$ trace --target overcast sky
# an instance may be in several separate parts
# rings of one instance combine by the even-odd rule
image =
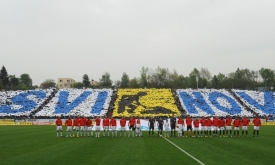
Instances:
[[[138,77],[142,66],[154,69],[159,66],[171,70],[175,69],[186,77],[195,67],[199,69],[204,66],[213,74],[234,72],[237,68],[247,68],[258,71],[261,67],[275,69],[275,0],[191,0],[187,1],[181,0],[177,1],[171,0],[126,0],[122,1],[112,0],[108,1],[102,0],[97,1],[65,0],[0,0],[0,66],[4,65],[9,73],[18,77],[23,73],[27,73],[31,76],[34,85],[38,85],[46,79],[53,79],[69,77],[81,82],[83,74],[87,74],[91,79],[98,80],[106,71],[110,73],[112,81],[121,79],[122,73],[126,72],[131,78]]]

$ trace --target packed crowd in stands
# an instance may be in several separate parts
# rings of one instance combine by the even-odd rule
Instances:
[[[40,106],[42,106],[45,102],[53,93],[55,89],[51,88],[52,89],[38,90],[17,91],[12,91],[0,92],[0,98],[1,102],[0,107],[0,116],[28,116]]]
[[[240,90],[234,90],[236,89],[232,90],[235,94],[237,98],[241,100],[244,104],[244,105],[248,107],[256,113],[260,115],[261,116],[267,116],[271,114],[275,114],[275,93],[273,92],[262,92],[258,91]]]
[[[178,89],[177,92],[178,96],[179,96],[182,107],[187,110],[187,113],[193,116],[225,116],[229,115],[234,116],[249,116],[249,117],[253,116],[252,113],[246,110],[227,90],[223,89],[218,90],[216,89]]]
[[[129,117],[133,115],[136,116],[141,116],[145,117],[152,116],[164,116],[168,117],[172,114],[174,114],[178,116],[182,115],[176,105],[172,94],[171,89],[156,89],[152,88],[150,89],[119,89],[117,94],[117,98],[115,102],[113,114],[114,117]]]
[[[66,116],[82,116],[80,115],[89,116],[103,116],[107,113],[109,106],[110,100],[111,102],[112,90],[110,89],[60,89],[56,94],[56,96],[51,99],[48,104],[45,105],[40,111],[35,114],[36,117],[51,116],[61,115]]]
[[[176,116],[183,116],[190,115],[194,117],[211,116],[236,116],[240,117],[244,116],[251,117],[258,115],[262,118],[269,120],[270,116],[272,120],[275,113],[275,93],[271,92],[263,92],[242,90],[208,89],[120,89],[116,90],[110,89],[52,89],[39,90],[17,91],[12,91],[0,92],[0,118],[6,118],[22,120],[28,118],[56,118],[57,115],[63,118],[70,116],[84,116],[88,117],[103,116],[107,115],[109,117],[113,116],[119,118],[123,116],[127,118],[131,116],[138,116],[145,118],[152,116],[159,117],[157,116],[168,117],[172,114]]]

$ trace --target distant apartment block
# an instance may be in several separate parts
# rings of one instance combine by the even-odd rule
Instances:
[[[72,86],[75,82],[75,80],[70,78],[58,78],[57,84],[58,88],[62,89],[63,88],[71,88]]]

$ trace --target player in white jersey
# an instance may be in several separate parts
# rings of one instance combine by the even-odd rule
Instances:
[[[167,119],[166,118],[166,122],[164,124],[165,137],[169,137],[169,129],[170,125]]]
[[[182,136],[184,129],[183,131],[184,125],[184,121],[182,117],[179,117],[178,121],[177,121],[178,135],[179,138],[182,138]]]
[[[140,119],[138,116],[136,120],[136,126],[135,124],[136,130],[136,137],[141,137],[141,124]]]

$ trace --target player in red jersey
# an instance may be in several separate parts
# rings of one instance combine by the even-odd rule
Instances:
[[[108,132],[108,137],[109,135],[109,125],[110,127],[109,123],[110,124],[109,120],[107,116],[105,116],[105,118],[103,120],[103,136],[105,136],[105,132]]]
[[[179,117],[178,122],[177,120],[178,133],[178,137],[181,138],[182,136],[182,134],[184,130],[183,131],[184,125],[184,121],[182,117]]]
[[[198,137],[200,137],[199,134],[199,126],[200,122],[197,117],[196,117],[194,121],[193,120],[194,130],[194,136],[192,137],[195,137],[197,133],[197,138]]]
[[[223,117],[221,117],[219,121],[220,137],[224,136],[222,137],[225,137],[225,123],[226,123]],[[223,132],[223,136],[222,134]]]
[[[226,119],[226,137],[230,136],[227,134],[230,133],[231,138],[232,136],[232,118],[228,115]]]
[[[129,126],[129,130],[128,137],[130,137],[130,131],[132,131],[132,137],[134,137],[135,128],[136,122],[135,118],[132,116],[129,121],[128,126]]]
[[[259,132],[261,124],[261,121],[259,117],[258,116],[257,114],[256,116],[253,120],[254,127],[253,136],[254,138],[255,134],[255,131],[257,131],[257,136],[259,136]]]
[[[112,132],[112,137],[114,137],[114,133],[117,138],[117,130],[116,132],[117,123],[116,119],[115,119],[112,117],[111,116],[110,125]]]
[[[56,126],[57,133],[57,137],[58,137],[60,133],[60,137],[62,137],[62,119],[61,121],[60,117],[57,117],[56,121],[55,121],[57,128]]]
[[[74,131],[73,138],[75,134],[75,130],[77,133],[77,135],[75,136],[79,137],[79,122],[80,122],[78,117],[76,116],[73,121],[73,127],[74,125],[73,130]]]
[[[236,134],[237,131],[237,138],[239,135],[239,128],[241,124],[241,121],[237,118],[239,117],[235,117],[234,122],[233,120],[234,130],[234,138]]]
[[[246,133],[246,137],[248,137],[248,130],[249,122],[250,122],[248,118],[245,116],[242,118],[241,124],[242,122],[242,136],[244,136],[244,130]]]
[[[66,132],[67,130],[66,135],[67,133],[66,137],[70,136],[71,137],[72,137],[71,133],[72,135],[72,122],[71,117],[67,117],[69,118],[65,121],[65,124],[67,128]]]
[[[136,122],[135,129],[136,127],[136,137],[141,137],[141,124],[140,119],[141,118],[137,117]]]
[[[219,119],[215,116],[214,115],[213,122],[213,136],[217,136],[218,135],[219,123]]]
[[[97,116],[95,120],[96,128],[95,126],[96,132],[95,138],[96,137],[100,137],[100,128],[101,118]]]
[[[126,120],[123,115],[122,118],[120,120],[121,131],[120,132],[120,138],[122,135],[122,130],[124,133],[125,138],[126,136]]]
[[[79,122],[80,126],[80,136],[82,136],[83,131],[84,133],[84,137],[85,135],[85,131],[86,123],[86,119],[84,115],[83,114],[82,119],[81,117]]]
[[[92,129],[93,127],[93,123],[90,117],[88,117],[88,119],[86,121],[86,128],[88,138],[91,133],[91,137],[93,137],[93,133]]]
[[[207,132],[206,124],[206,120],[203,116],[200,120],[201,128],[201,137],[203,137],[203,133],[205,137],[206,135],[206,130]]]
[[[186,137],[188,137],[188,132],[190,129],[191,133],[192,138],[193,136],[192,126],[192,122],[193,122],[191,117],[190,116],[189,114],[186,119],[187,130],[186,131]]]
[[[206,123],[207,127],[206,137],[208,137],[208,134],[210,138],[211,137],[211,133],[213,124],[213,122],[210,117],[207,117]]]

